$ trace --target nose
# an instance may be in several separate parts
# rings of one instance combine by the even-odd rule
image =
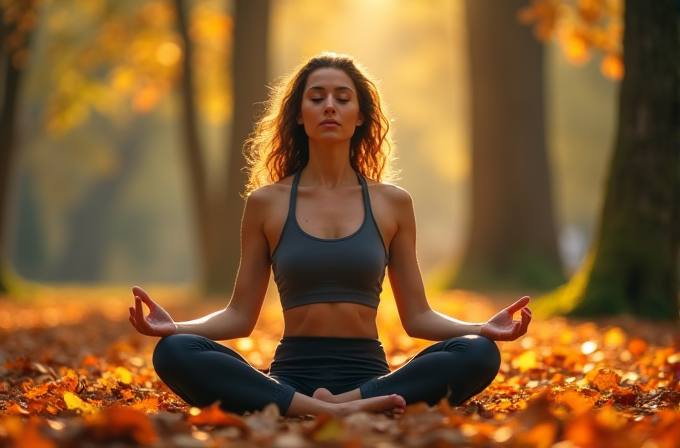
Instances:
[[[325,101],[325,111],[331,113],[335,112],[335,106],[333,100],[334,99],[330,96],[328,96]]]

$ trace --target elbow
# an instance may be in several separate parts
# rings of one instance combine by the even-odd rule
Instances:
[[[249,338],[252,333],[254,329],[254,325],[251,326],[249,325],[247,326],[240,327],[235,329],[235,338]]]
[[[427,337],[425,337],[425,333],[422,328],[412,323],[404,323],[403,326],[406,333],[409,337],[414,338],[423,339],[427,339]]]
[[[409,337],[421,339],[430,339],[432,332],[432,327],[434,323],[430,317],[428,312],[421,312],[407,315],[402,317],[402,324],[406,333]]]

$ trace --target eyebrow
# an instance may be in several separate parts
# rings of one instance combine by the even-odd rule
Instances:
[[[350,87],[344,86],[338,86],[340,87],[336,87],[332,90],[345,90],[355,93]],[[321,86],[310,86],[308,89],[308,91],[313,90],[326,90],[326,88]]]

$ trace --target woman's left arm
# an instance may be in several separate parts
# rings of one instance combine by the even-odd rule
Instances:
[[[526,333],[531,317],[531,311],[526,307],[530,297],[524,297],[500,312],[486,322],[480,323],[463,322],[433,310],[427,300],[416,253],[416,223],[411,196],[404,190],[392,188],[387,198],[397,224],[389,245],[388,275],[403,326],[409,336],[429,340],[440,341],[455,337],[474,334],[479,334],[493,340],[502,341],[515,340]],[[513,317],[518,311],[520,315],[519,320]]]

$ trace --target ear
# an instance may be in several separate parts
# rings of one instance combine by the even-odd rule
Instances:
[[[297,124],[302,125],[303,123],[303,121],[302,116],[298,116],[297,119]]]
[[[364,117],[362,113],[359,113],[356,123],[356,126],[361,126],[364,122]]]

